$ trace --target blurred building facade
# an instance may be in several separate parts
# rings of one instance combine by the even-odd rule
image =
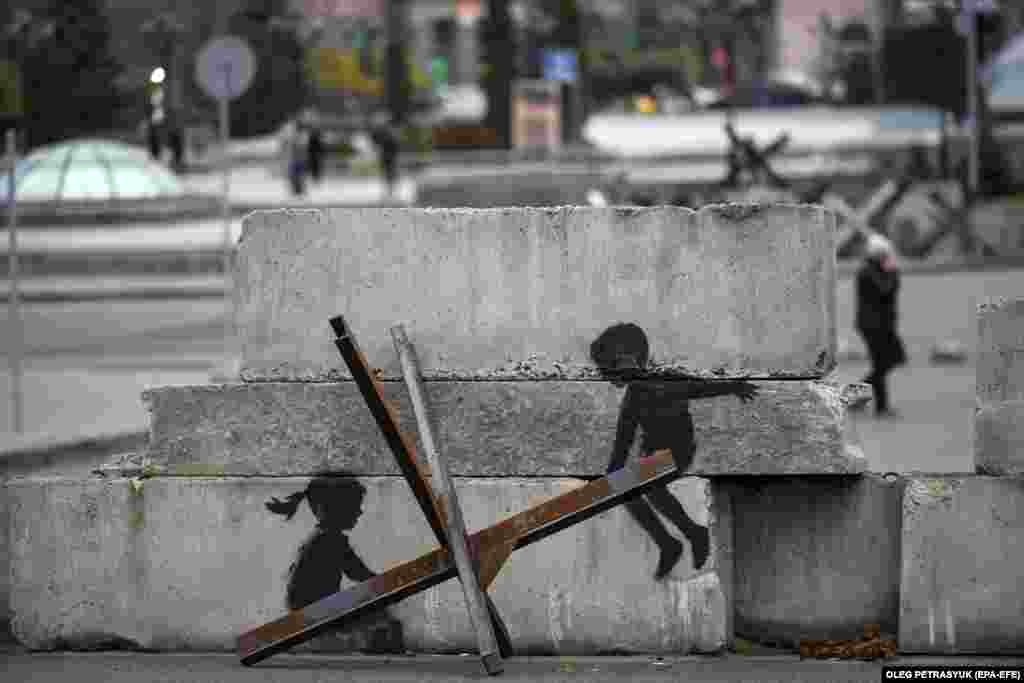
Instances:
[[[603,104],[598,100],[626,80],[644,89],[656,82],[682,91],[700,86],[717,89],[784,71],[827,84],[837,78],[843,63],[865,63],[874,97],[882,97],[879,46],[887,28],[899,25],[909,4],[942,0],[524,0],[507,0],[515,57],[512,78],[543,79],[548,49],[573,52],[572,91],[587,111]],[[157,66],[165,69],[164,97],[167,109],[186,113],[195,110],[209,114],[214,110],[193,85],[194,55],[210,36],[255,22],[295,34],[300,44],[313,97],[300,102],[336,112],[378,106],[384,99],[390,7],[401,15],[399,42],[404,51],[411,92],[441,98],[453,92],[472,91],[493,72],[487,34],[488,9],[497,0],[154,0],[142,4],[133,0],[99,0],[105,7],[111,24],[113,57],[124,67],[118,81],[126,92],[136,92],[140,112],[147,104],[149,75]],[[1024,2],[1002,2],[1004,19],[1010,33],[1024,30]],[[10,0],[10,7],[37,10],[53,0]]]

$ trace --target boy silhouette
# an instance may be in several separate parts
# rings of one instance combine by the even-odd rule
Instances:
[[[618,387],[627,387],[620,407],[613,450],[607,472],[614,472],[625,465],[638,430],[642,429],[641,452],[646,457],[661,449],[670,449],[677,462],[690,464],[696,451],[694,427],[687,403],[692,399],[734,395],[745,403],[756,397],[757,389],[752,383],[742,381],[694,380],[636,380],[637,375],[648,365],[649,347],[646,335],[640,327],[631,323],[620,323],[607,328],[591,345],[590,356],[604,377]],[[676,498],[663,485],[625,504],[629,513],[653,539],[660,549],[660,557],[654,578],[660,580],[670,573],[682,555],[683,545],[667,529],[655,513],[655,508],[674,524],[690,543],[696,571],[705,564],[709,551],[709,533],[707,528],[694,522]]]

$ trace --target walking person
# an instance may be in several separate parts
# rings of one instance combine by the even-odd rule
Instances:
[[[314,121],[310,125],[308,136],[307,155],[309,173],[313,182],[319,184],[322,179],[325,150],[322,128]]]
[[[872,369],[863,381],[872,386],[876,415],[880,417],[893,417],[898,415],[891,409],[887,376],[893,369],[906,364],[907,360],[904,344],[897,331],[897,301],[900,285],[900,275],[891,241],[880,235],[870,234],[863,245],[863,260],[856,278],[856,326],[868,349]]]
[[[307,136],[304,125],[297,121],[292,121],[285,125],[282,143],[286,168],[286,172],[293,196],[301,196],[305,194],[305,176],[307,168]]]
[[[633,380],[646,367],[649,357],[648,339],[641,327],[631,323],[619,323],[608,328],[591,344],[590,353],[602,376],[618,387],[626,387],[619,414],[613,450],[607,472],[611,473],[623,468],[637,437],[641,431],[640,450],[645,457],[665,448],[671,450],[676,461],[690,463],[696,452],[694,426],[688,405],[690,400],[735,394],[744,403],[756,397],[757,389],[753,384],[743,381]],[[660,486],[625,504],[628,512],[658,545],[661,554],[654,578],[660,580],[669,574],[682,556],[684,545],[665,528],[655,509],[669,520],[689,542],[695,571],[703,567],[709,554],[710,542],[708,529],[692,520],[683,507],[666,486]]]
[[[378,156],[386,186],[388,199],[394,199],[398,175],[398,160],[400,145],[398,131],[393,119],[385,119],[375,125],[371,131],[370,136],[378,151]]]
[[[147,146],[150,156],[153,160],[160,161],[162,154],[162,139],[160,125],[151,117],[147,119],[145,127]]]
[[[175,123],[170,127],[168,135],[168,146],[171,152],[171,166],[175,173],[180,174],[184,172],[184,135],[181,126]]]

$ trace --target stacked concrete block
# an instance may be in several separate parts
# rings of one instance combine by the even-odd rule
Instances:
[[[157,388],[143,394],[152,416],[149,464],[153,472],[167,475],[278,476],[345,470],[368,476],[399,476],[399,469],[354,382],[261,382],[255,383]],[[605,473],[624,391],[605,382],[527,380],[516,382],[426,382],[425,387],[451,474],[464,477],[531,476],[597,477]],[[697,475],[859,474],[867,465],[861,450],[850,438],[843,388],[823,381],[758,382],[759,396],[747,405],[732,397],[694,400],[690,406],[699,447],[690,472]],[[385,397],[396,405],[410,432],[415,433],[409,395],[403,382],[383,382]]]
[[[10,603],[11,589],[10,579],[13,565],[11,556],[9,535],[10,527],[10,510],[6,487],[6,482],[0,482],[0,642],[9,640],[11,635],[10,629],[11,609]]]
[[[7,482],[13,479],[53,474],[87,477],[96,468],[108,462],[116,456],[138,451],[145,444],[145,433],[121,434],[86,436],[72,440],[55,439],[49,442],[43,442],[33,439],[31,443],[15,445],[5,450],[0,450],[0,641],[8,640],[10,636],[11,555],[9,538],[10,526],[10,508],[6,488]]]
[[[1024,475],[1024,371],[1024,299],[994,300],[979,307],[979,338],[976,370],[978,406],[975,416],[974,452],[976,468],[980,473],[994,475]]]
[[[900,602],[899,645],[902,652],[937,654],[1024,654],[1024,546],[1024,480],[1018,477],[956,476],[912,477],[908,482],[903,505],[902,573]]]
[[[125,478],[102,480],[59,479],[14,482],[9,489],[15,534],[11,548],[19,559],[13,571],[14,635],[29,648],[90,647],[119,643],[164,650],[232,650],[239,633],[284,613],[291,568],[303,543],[316,535],[316,518],[305,504],[291,520],[268,512],[265,503],[308,489],[310,477],[210,478],[156,478],[138,481]],[[590,523],[577,526],[515,553],[488,591],[503,614],[518,651],[532,654],[719,650],[725,643],[727,609],[715,556],[700,573],[690,571],[687,556],[667,581],[651,582],[648,569],[657,562],[657,550],[620,508]],[[352,636],[320,638],[316,650],[371,649],[368,636],[389,622],[393,625],[381,646],[389,651],[473,651],[477,644],[458,582],[452,581],[407,599]],[[403,480],[397,477],[358,477],[366,489],[365,510],[348,537],[352,547],[372,570],[380,571],[434,549],[433,537]],[[475,527],[487,525],[583,483],[574,478],[458,478],[457,488],[464,511]],[[687,479],[670,486],[696,522],[711,526],[713,545],[725,544],[729,529],[711,515],[707,481]],[[346,577],[335,577],[343,587],[353,583]]]
[[[402,379],[388,330],[399,320],[415,338],[425,378],[455,380],[598,379],[588,348],[600,332],[616,322],[633,322],[645,330],[651,346],[651,375],[665,376],[819,378],[835,366],[834,216],[817,207],[728,205],[696,211],[680,208],[436,210],[373,210],[262,212],[247,218],[240,246],[236,300],[243,359],[242,378],[249,381],[343,380],[349,376],[333,345],[326,320],[342,312],[359,335],[362,350],[384,379]]]
[[[1020,571],[1024,552],[1024,444],[1024,300],[1002,300],[982,304],[978,312],[979,326],[974,447],[976,476],[922,476],[910,478],[903,504],[903,545],[900,622],[900,647],[904,652],[945,654],[968,653],[1007,654],[1024,653],[1024,574]]]
[[[803,640],[861,638],[865,624],[878,624],[889,637],[897,635],[901,557],[900,515],[904,482],[900,478],[866,474],[861,477],[817,476],[734,479],[719,485],[728,487],[733,507],[736,635],[759,643],[795,647]]]
[[[625,390],[602,380],[590,356],[591,341],[615,323],[633,323],[644,329],[651,348],[643,382],[659,382],[667,396],[694,379],[751,379],[760,391],[750,404],[729,395],[690,401],[698,446],[691,474],[712,477],[763,475],[858,475],[866,461],[847,438],[844,391],[820,380],[835,365],[833,215],[806,206],[720,206],[696,212],[678,208],[620,209],[266,211],[246,218],[238,259],[236,296],[242,353],[240,384],[158,389],[145,395],[152,414],[150,451],[138,479],[21,481],[11,487],[11,536],[17,555],[11,599],[14,632],[22,642],[38,648],[117,641],[170,649],[230,649],[241,632],[285,614],[294,596],[352,585],[344,566],[315,567],[313,583],[297,580],[310,547],[345,543],[374,572],[430,551],[435,543],[334,346],[328,318],[344,314],[408,432],[416,432],[388,328],[401,322],[418,349],[439,434],[471,530],[481,528],[605,473]],[[490,591],[520,653],[711,652],[727,646],[733,633],[734,491],[701,477],[688,477],[669,488],[694,521],[707,529],[711,554],[697,569],[689,542],[675,571],[659,582],[652,577],[660,552],[620,507],[514,554]],[[453,581],[406,600],[352,631],[317,638],[313,650],[472,651],[475,641],[458,585]],[[346,538],[325,537],[308,500],[329,472],[366,489],[362,507],[350,509]],[[71,529],[79,538],[65,550],[56,540]]]

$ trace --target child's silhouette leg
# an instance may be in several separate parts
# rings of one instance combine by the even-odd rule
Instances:
[[[660,553],[659,563],[655,575],[655,579],[661,579],[669,573],[678,561],[683,551],[683,546],[681,542],[670,534],[653,509],[643,498],[636,498],[626,503],[625,505],[629,513],[652,538],[659,547]]]
[[[673,523],[684,535],[690,543],[693,555],[694,569],[698,570],[705,564],[709,551],[709,533],[707,528],[696,523],[691,519],[681,504],[667,488],[659,487],[647,493],[647,498],[656,509]]]

